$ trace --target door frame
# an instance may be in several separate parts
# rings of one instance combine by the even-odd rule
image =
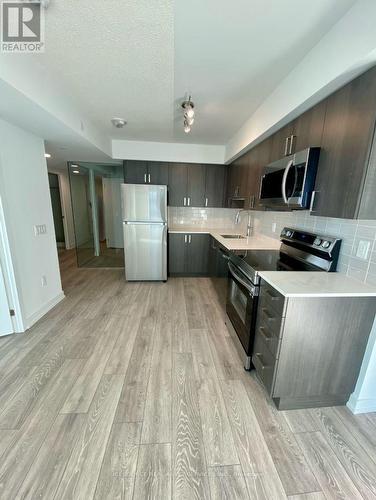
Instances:
[[[8,298],[9,307],[14,310],[15,314],[11,319],[12,319],[13,328],[15,333],[23,333],[25,330],[18,293],[14,270],[6,225],[2,198],[0,192],[0,263],[5,283],[5,286]]]

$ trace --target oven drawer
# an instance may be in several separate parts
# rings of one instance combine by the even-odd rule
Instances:
[[[280,329],[277,333],[270,327],[267,321],[260,319],[260,314],[257,323],[256,332],[256,336],[261,337],[273,356],[277,358],[279,357],[279,351],[281,340],[282,335],[280,333],[282,330],[282,324]]]
[[[259,299],[261,306],[269,309],[271,308],[280,315],[284,315],[285,311],[284,310],[285,297],[262,279],[260,290],[260,297]]]
[[[281,337],[281,333],[283,326],[283,318],[281,314],[272,308],[267,304],[260,300],[258,307],[258,314],[257,323],[260,324],[262,323],[266,328],[270,334],[277,338],[277,339]]]
[[[255,368],[257,374],[259,378],[265,387],[269,395],[271,396],[273,391],[274,374],[276,367],[277,360],[269,350],[259,333],[257,332],[255,340],[254,348],[253,352],[252,361]]]

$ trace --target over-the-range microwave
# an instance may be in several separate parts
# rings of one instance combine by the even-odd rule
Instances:
[[[314,188],[320,152],[320,148],[313,147],[301,151],[269,164],[264,168],[261,180],[260,189],[260,204],[268,208],[299,209],[306,209],[310,207],[311,199]]]

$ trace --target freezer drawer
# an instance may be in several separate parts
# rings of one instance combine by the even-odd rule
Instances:
[[[167,280],[167,224],[161,223],[129,223],[123,222],[124,240],[125,264],[125,276],[127,281],[163,281]]]
[[[123,221],[134,222],[167,222],[167,186],[160,185],[121,184],[122,196],[122,213]]]

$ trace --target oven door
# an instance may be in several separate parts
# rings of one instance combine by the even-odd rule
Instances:
[[[258,288],[232,263],[228,261],[228,268],[229,272],[228,279],[226,310],[227,315],[245,352],[246,356],[251,357],[254,338],[256,316],[258,296]]]

